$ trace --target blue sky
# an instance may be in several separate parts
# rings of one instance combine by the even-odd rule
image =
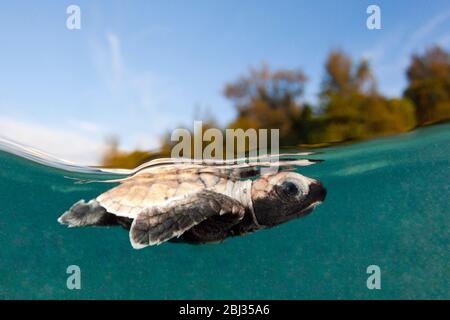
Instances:
[[[106,136],[115,135],[119,137],[124,148],[155,148],[166,131],[181,126],[191,128],[193,120],[209,113],[224,126],[234,115],[233,105],[222,96],[223,84],[234,80],[251,67],[267,63],[273,68],[300,68],[308,75],[305,98],[314,102],[324,73],[324,62],[330,49],[342,48],[355,59],[365,56],[370,59],[382,92],[389,96],[400,95],[405,85],[404,72],[412,52],[421,52],[430,45],[438,44],[450,50],[450,1],[275,1],[238,0],[128,1],[56,1],[17,1],[0,3],[0,134],[72,161],[94,164],[98,161]],[[382,30],[367,30],[366,25],[366,7],[375,3],[381,7]],[[71,3],[81,7],[81,30],[67,30],[66,25],[66,9]]]

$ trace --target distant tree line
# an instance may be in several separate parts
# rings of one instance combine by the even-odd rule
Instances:
[[[280,146],[317,145],[346,142],[400,133],[410,130],[416,127],[450,120],[450,54],[440,47],[433,47],[420,54],[414,54],[406,71],[408,83],[402,97],[390,98],[384,96],[377,90],[377,83],[368,61],[363,59],[355,63],[344,51],[331,51],[325,65],[325,75],[321,85],[318,104],[314,106],[303,100],[304,88],[308,77],[300,70],[272,70],[266,65],[253,69],[235,81],[225,86],[224,95],[233,103],[238,115],[228,126],[229,128],[280,129]],[[103,161],[104,166],[119,167],[133,167],[149,159],[158,155],[143,151],[136,151],[129,153],[119,151],[116,142],[105,155]],[[166,138],[162,143],[160,155],[168,156],[173,142]],[[205,126],[214,126],[211,121]]]

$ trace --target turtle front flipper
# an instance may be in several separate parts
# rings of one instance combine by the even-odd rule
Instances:
[[[158,244],[179,237],[194,227],[199,228],[202,223],[208,221],[217,221],[223,225],[222,232],[216,233],[226,237],[227,232],[231,225],[223,224],[223,221],[229,221],[233,225],[242,219],[245,213],[245,207],[238,201],[225,195],[211,191],[203,191],[192,194],[185,198],[171,202],[167,205],[163,207],[153,207],[145,209],[137,215],[131,226],[130,233],[130,240],[133,248],[138,249],[146,246]],[[211,242],[206,231],[204,242]],[[226,218],[220,222],[220,217]]]

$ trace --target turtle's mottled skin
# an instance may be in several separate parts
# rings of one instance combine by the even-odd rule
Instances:
[[[326,191],[319,181],[289,171],[271,172],[263,174],[258,166],[233,167],[180,164],[169,164],[142,169],[128,178],[121,180],[119,185],[109,190],[87,203],[81,200],[59,218],[58,221],[69,226],[84,226],[88,225],[103,226],[119,225],[130,230],[130,240],[133,247],[138,248],[161,243],[166,241],[196,243],[220,242],[228,237],[241,235],[261,229],[277,225],[297,217],[303,216],[311,212],[317,204],[324,200]]]

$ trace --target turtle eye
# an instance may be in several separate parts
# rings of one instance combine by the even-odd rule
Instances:
[[[286,181],[281,184],[281,187],[284,193],[288,196],[292,197],[298,195],[299,191],[299,190],[298,186],[294,183],[290,181]]]

